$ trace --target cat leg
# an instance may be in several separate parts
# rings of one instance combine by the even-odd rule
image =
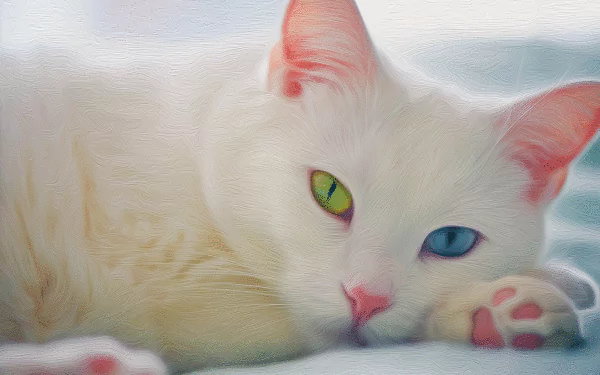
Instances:
[[[119,342],[109,337],[80,337],[43,344],[8,344],[0,347],[0,374],[7,375],[144,375],[167,375],[167,367],[158,356],[148,351],[134,350],[128,348]]]
[[[494,347],[510,346],[521,349],[533,349],[541,347],[570,347],[583,342],[575,304],[568,291],[553,282],[556,275],[541,269],[522,276],[508,276],[492,282],[475,284],[459,292],[452,293],[432,313],[427,321],[426,336],[430,339],[444,339],[470,342],[477,346]],[[563,277],[563,284],[574,285],[578,283],[565,283]]]

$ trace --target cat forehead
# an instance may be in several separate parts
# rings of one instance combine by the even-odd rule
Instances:
[[[501,150],[496,147],[491,122],[484,110],[459,110],[444,98],[431,95],[419,100],[382,103],[374,100],[371,107],[359,108],[339,103],[328,110],[329,114],[320,118],[320,129],[312,134],[314,148],[303,146],[311,152],[309,164],[334,174],[346,185],[355,200],[355,220],[357,227],[368,226],[377,221],[381,231],[388,226],[390,233],[396,233],[400,228],[420,230],[431,225],[461,224],[469,226],[484,225],[479,222],[472,223],[472,212],[503,212],[513,204],[521,187],[521,177],[511,164],[502,158]],[[336,131],[336,127],[354,121],[352,130]],[[334,116],[343,121],[327,123]]]
[[[435,93],[411,100],[405,92],[388,86],[384,89],[366,92],[361,95],[318,98],[307,112],[309,124],[305,136],[314,146],[315,156],[321,162],[346,176],[350,180],[360,180],[363,186],[388,179],[396,180],[411,177],[423,180],[432,178],[441,171],[449,172],[457,168],[467,168],[477,162],[477,158],[485,152],[492,140],[489,122],[485,114],[474,111],[460,111],[445,97]]]

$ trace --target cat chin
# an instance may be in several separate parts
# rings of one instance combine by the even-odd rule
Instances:
[[[311,352],[320,352],[334,348],[348,348],[365,347],[370,346],[370,341],[365,338],[362,334],[352,329],[352,325],[348,323],[348,324],[340,326],[339,329],[333,328],[318,330],[311,329],[310,332],[305,332],[307,346]]]
[[[420,333],[424,332],[422,325],[395,327],[391,331],[390,326],[391,322],[386,319],[375,319],[360,327],[353,325],[350,318],[346,319],[340,319],[323,323],[324,319],[306,319],[306,316],[298,325],[306,341],[306,345],[310,351],[317,352],[333,348],[346,348],[383,347],[420,341],[422,336]],[[411,321],[394,321],[393,323],[406,323]],[[393,332],[393,336],[389,335]]]
[[[325,331],[307,333],[307,346],[311,352],[320,352],[327,349],[337,348],[369,348],[384,347],[411,343],[420,341],[419,336],[397,336],[391,337],[367,326],[357,330],[352,327],[353,326],[349,324],[340,328],[339,330],[333,329]]]

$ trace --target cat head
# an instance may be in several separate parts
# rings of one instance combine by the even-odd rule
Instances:
[[[600,84],[590,82],[567,84],[495,109],[465,108],[458,99],[431,88],[417,95],[408,88],[405,78],[375,49],[355,4],[350,0],[292,0],[287,9],[279,42],[271,50],[267,75],[269,90],[237,84],[226,92],[212,116],[217,127],[206,139],[206,187],[213,213],[227,240],[250,270],[274,285],[296,319],[298,326],[316,346],[334,342],[349,326],[359,324],[362,337],[369,342],[393,342],[420,335],[425,317],[446,293],[474,282],[491,280],[533,267],[542,241],[544,207],[558,195],[571,164],[594,135],[600,123]],[[371,314],[358,304],[368,296],[372,304]]]

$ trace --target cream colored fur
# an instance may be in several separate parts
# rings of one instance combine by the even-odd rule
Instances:
[[[534,267],[542,239],[544,212],[524,203],[521,194],[529,180],[525,171],[504,157],[493,126],[498,110],[468,108],[467,102],[448,92],[408,80],[382,57],[383,69],[371,86],[337,96],[315,85],[308,85],[303,100],[289,100],[267,90],[260,68],[270,46],[266,43],[250,44],[244,41],[163,46],[137,43],[127,47],[107,43],[78,50],[49,45],[21,50],[4,48],[0,53],[0,336],[13,341],[42,342],[79,335],[110,335],[128,344],[156,351],[177,369],[283,359],[332,346],[350,323],[349,307],[339,284],[366,282],[374,289],[394,287],[393,307],[374,317],[363,332],[371,343],[391,343],[424,336],[427,317],[447,294],[474,283],[490,281]],[[352,193],[356,207],[351,232],[323,212],[311,197],[306,172],[307,167],[326,170],[341,179]],[[417,254],[428,232],[447,225],[464,225],[481,231],[487,238],[467,259],[449,261],[423,260]]]

